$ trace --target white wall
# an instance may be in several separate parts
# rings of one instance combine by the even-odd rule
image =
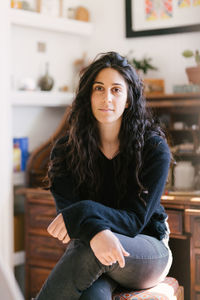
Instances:
[[[11,154],[11,142],[10,138],[11,134],[11,108],[9,100],[9,73],[10,69],[9,58],[10,35],[8,17],[8,5],[5,1],[1,7],[0,14],[0,81],[0,102],[1,106],[0,129],[0,255],[7,264],[11,265],[11,257],[12,253],[11,250],[13,245],[12,240],[12,205],[11,201],[12,197],[11,175],[12,175],[11,169],[12,167],[10,158]],[[6,30],[2,30],[3,27]]]
[[[60,33],[21,27],[22,26],[12,26],[11,31],[11,74],[10,79],[11,85],[14,90],[18,89],[21,81],[25,78],[30,78],[37,82],[39,77],[45,74],[45,63],[49,61],[49,73],[54,79],[54,84],[53,91],[58,91],[59,87],[64,85],[68,85],[69,91],[73,91],[74,79],[74,61],[82,57],[84,50],[84,45],[90,43],[91,37]],[[52,108],[30,107],[12,107],[12,114],[13,121],[12,126],[12,135],[15,137],[20,137],[29,136],[29,151],[31,151],[48,139],[57,127],[63,116],[65,108]],[[46,52],[37,52],[37,46],[38,42],[43,42],[46,46]],[[78,4],[81,1],[73,0],[73,6]]]
[[[9,96],[10,54],[10,31],[8,14],[9,4],[8,0],[1,3],[0,18],[0,91],[1,99],[0,100],[1,107],[0,128],[0,199],[0,285],[1,299],[14,300],[22,300],[22,296],[14,278],[12,267],[13,267],[12,261],[13,255],[13,212],[12,189],[12,162],[11,125],[11,108]]]
[[[194,63],[193,59],[186,60],[181,54],[183,50],[188,48],[195,49],[200,49],[200,32],[196,33],[173,34],[134,38],[125,38],[125,0],[83,0],[84,4],[90,9],[91,13],[92,21],[95,25],[95,29],[94,34],[89,44],[85,45],[88,50],[88,54],[93,57],[98,53],[113,50],[120,52],[122,55],[126,55],[130,50],[134,50],[134,53],[137,58],[141,58],[145,55],[152,58],[152,63],[157,66],[160,70],[149,72],[146,77],[155,78],[164,78],[165,80],[167,93],[172,93],[172,88],[173,84],[181,84],[188,83],[184,68],[189,65],[193,65]]]
[[[69,35],[57,34],[45,31],[40,31],[32,29],[14,28],[12,31],[12,74],[14,79],[14,86],[16,87],[20,78],[25,77],[30,77],[37,79],[44,71],[44,65],[46,61],[50,61],[50,72],[55,80],[55,90],[61,85],[68,84],[71,88],[74,80],[73,73],[73,61],[81,56],[85,50],[89,59],[93,59],[99,52],[104,52],[112,50],[117,51],[125,55],[132,49],[136,57],[141,58],[145,55],[152,58],[152,63],[158,67],[159,71],[151,71],[145,76],[152,78],[164,78],[166,93],[172,93],[174,84],[183,84],[187,83],[187,79],[185,71],[185,67],[194,64],[193,59],[186,59],[181,55],[182,51],[188,48],[195,49],[200,48],[200,32],[196,33],[190,33],[163,35],[134,38],[125,38],[125,0],[77,0],[75,4],[79,3],[89,9],[92,23],[94,24],[94,31],[92,36],[88,38]],[[14,115],[13,134],[19,136],[20,134],[30,136],[30,144],[31,150],[37,146],[49,136],[55,129],[63,114],[63,110],[34,108],[36,109],[19,109],[14,108]],[[42,41],[46,43],[47,49],[46,53],[37,53],[37,41]]]

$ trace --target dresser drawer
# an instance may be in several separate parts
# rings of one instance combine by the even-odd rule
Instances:
[[[43,284],[49,275],[51,271],[51,269],[29,266],[27,275],[28,283],[30,283],[30,286],[26,288],[29,293],[27,296],[27,298],[28,300],[32,298],[32,297],[35,298],[37,294],[40,290]]]
[[[49,224],[52,222],[56,215],[56,210],[55,206],[41,205],[43,204],[37,205],[39,204],[30,204],[32,203],[28,204],[27,209],[28,219],[27,217],[28,227],[30,229],[35,229],[37,228],[46,230]]]
[[[174,210],[166,209],[166,213],[168,214],[168,221],[170,229],[171,234],[179,234],[179,235],[183,234],[184,230],[183,229],[183,211],[178,210]]]
[[[62,244],[59,240],[49,236],[29,235],[28,239],[27,240],[27,250],[28,256],[27,258],[30,264],[32,258],[34,260],[36,259],[45,260],[58,261],[64,252],[67,246],[67,244]]]

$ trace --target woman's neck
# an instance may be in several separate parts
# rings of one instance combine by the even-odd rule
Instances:
[[[107,151],[117,151],[115,150],[119,149],[119,139],[118,139],[121,123],[120,125],[117,121],[117,125],[116,123],[103,124],[99,124],[99,128],[101,144],[100,146],[102,150]]]

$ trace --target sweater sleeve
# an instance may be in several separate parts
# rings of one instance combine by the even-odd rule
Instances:
[[[72,190],[72,182],[70,182],[70,177],[66,177],[64,181],[53,185],[51,190],[54,196],[58,208],[63,216],[70,238],[79,238],[89,242],[95,234],[105,229],[110,229],[111,231],[133,237],[143,230],[160,204],[160,199],[164,189],[170,162],[170,152],[168,146],[162,138],[156,136],[146,147],[144,162],[141,177],[141,181],[149,193],[143,193],[142,197],[145,201],[146,205],[139,199],[136,193],[130,196],[128,209],[115,209],[93,201],[91,200],[80,200],[76,195],[72,195],[70,191]],[[70,192],[66,198],[66,192],[62,191],[63,188]]]

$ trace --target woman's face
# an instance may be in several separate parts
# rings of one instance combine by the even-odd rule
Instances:
[[[112,68],[105,68],[100,71],[96,77],[93,84],[91,98],[91,106],[93,114],[97,121],[104,124],[108,123],[121,122],[124,110],[128,107],[127,98],[127,90],[128,90],[126,82],[122,76],[119,72]]]

